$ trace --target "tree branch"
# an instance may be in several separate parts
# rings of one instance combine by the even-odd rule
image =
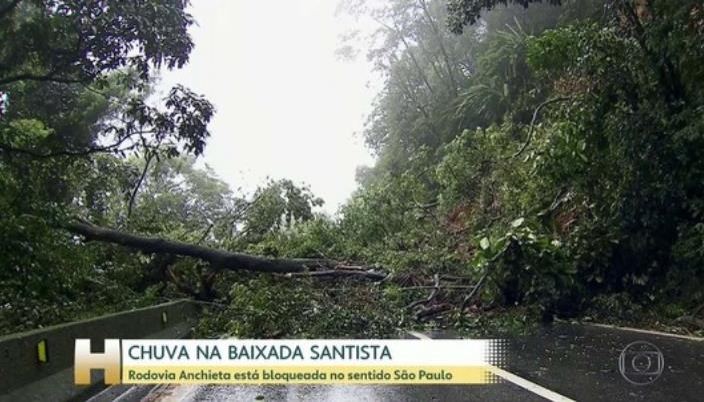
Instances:
[[[427,305],[434,301],[438,294],[440,289],[440,278],[438,274],[433,275],[433,282],[432,291],[429,296],[425,299],[418,300],[413,302],[406,306],[407,309],[410,309],[422,304]]]
[[[244,254],[234,253],[193,244],[159,238],[155,238],[137,235],[97,226],[85,221],[76,221],[60,225],[66,230],[72,233],[84,236],[86,240],[103,242],[116,244],[136,249],[146,253],[171,254],[192,257],[208,262],[214,269],[245,270],[257,272],[278,273],[291,273],[312,271],[318,268],[324,268],[331,269],[337,265],[336,261],[317,259],[271,259]]]
[[[289,277],[339,278],[357,278],[380,282],[388,281],[391,275],[373,266],[352,266],[341,264],[337,261],[329,259],[272,259],[244,254],[228,252],[199,245],[203,238],[198,243],[193,244],[172,240],[142,236],[97,226],[85,221],[79,220],[60,225],[60,227],[72,233],[83,236],[86,240],[116,244],[139,250],[146,253],[164,254],[168,255],[166,262],[158,265],[163,266],[173,263],[176,255],[195,258],[210,263],[215,270],[244,270],[257,272],[285,274]],[[464,286],[440,285],[441,279],[460,281],[467,278],[452,277],[450,278],[434,275],[431,295],[421,302],[428,304],[437,297],[439,291],[444,288],[469,288],[473,286]],[[167,276],[173,276],[173,273],[167,271]],[[177,287],[184,284],[176,283]],[[209,232],[209,228],[204,236]]]
[[[415,286],[403,287],[399,288],[399,291],[410,291],[415,290],[432,289],[436,289],[436,285],[424,285],[420,286]],[[443,285],[439,287],[442,289],[470,289],[474,288],[474,285]]]
[[[127,213],[128,220],[131,216],[136,196],[141,186],[148,171],[151,162],[155,154],[152,153],[146,158],[145,165],[141,174],[130,196],[130,199],[128,204]]]
[[[423,82],[427,89],[429,90],[430,94],[434,94],[434,89],[430,84],[425,73],[424,72],[414,54],[411,47],[403,33],[398,28],[395,22],[393,27],[385,23],[377,18],[373,18],[374,20],[388,30],[394,33],[400,39],[404,46],[420,78]]]
[[[487,269],[473,288],[471,292],[463,299],[461,304],[460,307],[460,311],[464,311],[468,304],[472,299],[479,291],[483,285],[487,277],[489,272],[488,269]]]
[[[450,60],[450,58],[445,47],[443,43],[443,38],[439,29],[428,8],[427,4],[424,0],[420,0],[419,3],[437,39],[438,46],[445,60],[445,63],[448,75],[451,82],[452,90],[453,94],[456,94],[459,87],[452,70],[453,64]]]
[[[387,278],[388,274],[369,270],[332,269],[327,270],[306,272],[293,272],[286,275],[290,277],[305,277],[328,278],[353,277],[359,277],[369,279],[373,281],[380,281]]]
[[[550,104],[562,101],[570,100],[572,98],[566,97],[556,97],[545,101],[538,105],[534,111],[530,125],[529,131],[526,140],[520,149],[515,153],[507,159],[515,158],[521,155],[525,150],[528,146],[532,140],[535,122],[537,119],[538,114],[542,108]]]
[[[507,251],[511,244],[510,241],[504,248],[488,260],[484,272],[472,290],[462,301],[460,308],[460,312],[464,311],[464,310],[475,296],[478,295],[479,292],[487,279],[489,275],[491,265],[499,259]]]

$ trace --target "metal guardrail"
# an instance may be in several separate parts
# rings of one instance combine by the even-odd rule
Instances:
[[[83,400],[103,388],[102,372],[93,372],[91,386],[78,386],[74,384],[73,372],[75,339],[80,338],[91,339],[93,353],[103,352],[104,339],[117,338],[125,339],[146,338],[185,338],[191,336],[193,323],[198,311],[197,306],[186,299],[144,308],[111,314],[95,318],[0,337],[0,402],[59,401]]]

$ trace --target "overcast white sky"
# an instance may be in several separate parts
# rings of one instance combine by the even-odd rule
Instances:
[[[334,15],[337,0],[298,0],[272,1],[250,0],[195,0],[189,10],[199,24],[191,30],[195,46],[188,65],[181,70],[163,73],[161,87],[165,91],[177,82],[207,96],[218,110],[210,128],[212,133],[203,160],[234,189],[240,187],[249,192],[268,177],[285,178],[309,184],[314,193],[326,201],[325,211],[334,213],[356,187],[354,176],[356,167],[373,161],[359,134],[375,92],[366,85],[373,77],[364,60],[353,63],[340,61],[335,56],[339,34],[348,27]]]

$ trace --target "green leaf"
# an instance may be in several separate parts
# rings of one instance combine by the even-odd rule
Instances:
[[[480,247],[484,250],[488,249],[490,246],[490,242],[488,238],[486,237],[485,237],[480,240]]]
[[[511,223],[511,226],[515,228],[516,228],[522,225],[525,219],[523,218],[519,218],[515,220]]]

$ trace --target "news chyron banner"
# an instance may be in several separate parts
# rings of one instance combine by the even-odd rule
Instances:
[[[501,340],[249,340],[229,339],[207,340],[128,340],[109,339],[105,341],[104,353],[91,353],[90,340],[80,339],[76,341],[75,360],[75,383],[90,384],[91,369],[103,369],[106,384],[143,384],[485,384],[498,382],[491,369],[504,362],[505,342]]]

